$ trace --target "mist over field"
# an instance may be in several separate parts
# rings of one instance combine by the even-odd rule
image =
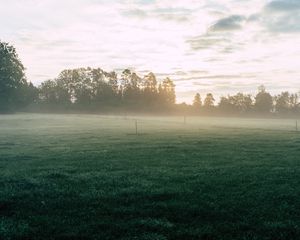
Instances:
[[[71,115],[20,114],[0,116],[0,143],[1,159],[0,163],[1,183],[0,197],[1,207],[1,239],[178,239],[297,239],[300,235],[298,226],[299,222],[299,186],[300,182],[299,147],[300,138],[292,120],[206,118],[188,117],[184,121],[183,117],[145,117],[127,116]]]
[[[300,0],[112,0],[42,0],[0,0],[0,240],[173,240],[300,240],[300,33]]]

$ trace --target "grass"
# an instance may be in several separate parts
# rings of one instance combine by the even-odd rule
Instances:
[[[201,118],[187,118],[187,124],[183,124],[183,118],[178,117],[170,118],[138,117],[139,134],[135,136],[135,121],[112,116],[104,117],[93,115],[34,115],[20,114],[0,116],[0,239],[135,239],[139,240],[192,239],[300,239],[300,133],[294,132],[294,120],[272,120]]]

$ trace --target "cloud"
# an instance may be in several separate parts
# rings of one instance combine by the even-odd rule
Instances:
[[[239,74],[217,75],[205,75],[201,74],[203,75],[185,77],[181,77],[176,79],[178,81],[182,81],[199,80],[219,80],[217,81],[224,79],[230,80],[235,79],[245,80],[246,79],[256,78],[256,74]],[[194,82],[195,85],[203,85],[203,82]],[[204,81],[207,82],[209,81]]]
[[[287,33],[300,32],[300,2],[297,0],[276,0],[270,2],[266,4],[261,14],[262,18],[262,23],[270,32],[281,33]]]
[[[300,2],[297,0],[273,0],[275,1],[270,1],[264,4],[261,9],[254,9],[255,11],[251,12],[247,12],[247,14],[238,14],[240,11],[235,12],[235,8],[232,8],[233,14],[218,19],[211,25],[207,28],[207,32],[197,36],[191,37],[186,41],[194,51],[205,50],[210,49],[225,54],[231,54],[237,51],[241,51],[248,43],[253,42],[262,41],[266,42],[271,40],[272,36],[271,35],[275,33],[295,33],[300,32]],[[250,1],[242,1],[246,4]],[[212,59],[219,59],[215,57]]]
[[[190,38],[191,39],[186,40],[186,42],[190,44],[191,48],[194,50],[201,50],[210,48],[216,45],[220,46],[221,45],[230,43],[230,40],[226,38],[223,36],[219,36],[211,34],[206,34],[202,35]]]
[[[288,12],[300,10],[300,2],[297,0],[274,0],[265,5],[265,9],[266,11],[277,12]]]
[[[238,30],[242,28],[242,23],[245,22],[246,18],[244,16],[238,15],[231,15],[231,16],[224,18],[223,18],[219,20],[209,28],[209,31],[217,32],[220,31],[231,31]]]
[[[121,11],[123,15],[128,17],[137,18],[141,20],[150,19],[156,19],[158,18],[162,20],[168,21],[185,22],[190,20],[191,12],[192,14],[193,10],[180,7],[168,7],[156,8],[155,5],[151,7],[147,6],[146,8],[142,5],[140,6],[134,6],[131,8],[126,8]]]
[[[300,27],[299,23],[300,19],[300,14],[296,14],[298,15],[289,15],[279,16],[275,18],[271,18],[265,19],[264,23],[268,30],[272,32],[279,33],[289,33],[300,32]]]
[[[135,9],[126,10],[122,11],[122,14],[125,16],[140,18],[142,19],[148,17],[148,16],[147,12],[140,9],[135,8]]]

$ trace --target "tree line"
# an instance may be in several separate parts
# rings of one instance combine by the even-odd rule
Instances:
[[[159,82],[154,74],[151,72],[142,77],[126,68],[119,76],[115,71],[111,72],[107,72],[99,68],[87,68],[82,68],[66,70],[62,71],[56,79],[46,81],[41,84],[38,89],[39,94],[38,99],[38,103],[47,106],[61,106],[86,109],[104,109],[119,108],[140,109],[144,108],[151,109],[164,109],[172,107],[175,103],[175,86],[172,80],[168,77]]]
[[[300,97],[299,93],[290,93],[286,91],[274,96],[269,93],[263,85],[258,87],[258,92],[255,96],[249,95],[251,94],[238,93],[234,95],[222,96],[216,106],[214,97],[212,93],[207,94],[203,102],[199,93],[195,95],[192,106],[193,111],[205,113],[210,113],[232,115],[271,115],[289,116],[300,115]]]
[[[175,85],[173,81],[167,77],[159,81],[154,73],[150,72],[144,76],[140,76],[136,73],[128,69],[126,69],[119,74],[116,71],[108,72],[100,68],[83,68],[63,70],[57,78],[45,81],[36,87],[31,83],[26,80],[25,69],[20,60],[16,52],[15,48],[7,43],[0,41],[0,112],[11,112],[25,109],[26,108],[32,111],[65,111],[69,110],[88,111],[118,111],[123,110],[127,111],[160,112],[170,112],[183,114],[222,115],[275,115],[285,116],[300,115],[300,107],[299,94],[286,92],[273,96],[262,85],[258,89],[258,93],[254,96],[242,93],[238,93],[234,95],[222,96],[217,104],[212,93],[207,93],[203,100],[199,93],[196,94],[192,104],[176,104]]]

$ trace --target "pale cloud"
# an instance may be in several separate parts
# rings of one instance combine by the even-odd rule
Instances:
[[[214,32],[217,31],[230,31],[242,29],[242,23],[245,22],[246,18],[244,16],[240,15],[231,15],[231,16],[220,19],[214,24],[209,28],[209,30]]]
[[[46,79],[56,77],[62,69],[88,66],[99,67],[109,71],[125,68],[130,68],[141,74],[151,71],[156,72],[159,78],[172,77],[176,84],[179,101],[190,101],[193,93],[199,91],[202,95],[209,91],[214,92],[219,96],[236,91],[255,92],[258,85],[264,84],[272,91],[277,92],[283,90],[300,90],[299,75],[295,69],[300,69],[300,47],[298,43],[300,39],[300,4],[298,0],[171,0],[66,0],[62,1],[56,0],[0,0],[0,38],[15,45],[24,64],[27,68],[27,78],[37,84]]]
[[[278,0],[270,2],[265,6],[261,16],[262,22],[266,27],[269,31],[274,32],[286,33],[291,32],[300,32],[300,2],[297,0]]]
[[[265,6],[265,10],[269,11],[278,12],[288,12],[295,11],[300,9],[300,2],[297,0],[273,0],[275,1],[271,1]]]

